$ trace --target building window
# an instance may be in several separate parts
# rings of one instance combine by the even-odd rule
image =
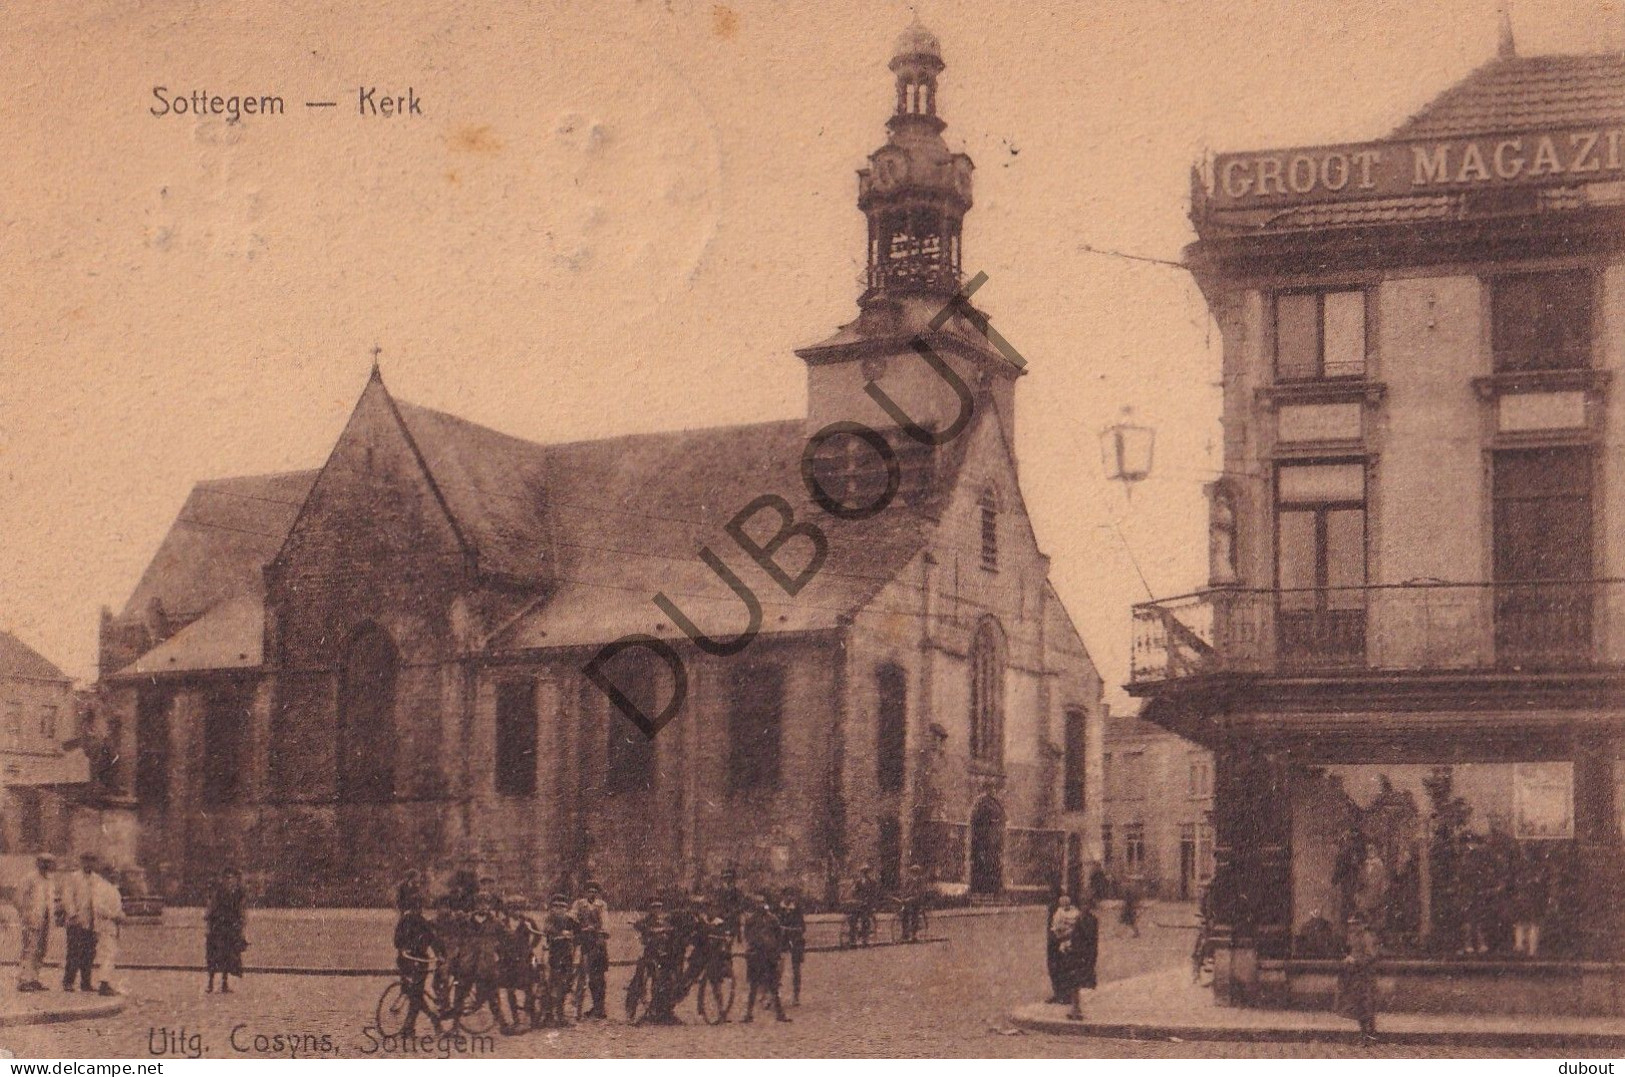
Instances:
[[[1212,824],[1205,822],[1197,823],[1197,873],[1198,881],[1205,884],[1214,876],[1214,838]]]
[[[606,754],[605,787],[608,792],[618,794],[646,793],[654,787],[657,757],[655,744],[617,704],[611,701],[606,708]],[[659,713],[657,702],[658,683],[652,660],[640,649],[624,652],[609,675],[630,704],[646,716]],[[586,694],[594,689],[584,684],[582,700],[591,698]]]
[[[16,810],[18,834],[18,848],[9,851],[20,853],[38,853],[47,851],[47,840],[44,797],[39,789],[22,787],[11,791]]]
[[[1211,763],[1207,757],[1199,753],[1192,753],[1189,759],[1187,790],[1188,796],[1194,798],[1205,798],[1212,794],[1212,776]]]
[[[1114,753],[1107,752],[1102,755],[1102,791],[1105,799],[1112,800],[1118,796],[1115,781]]]
[[[904,785],[907,729],[907,685],[905,672],[897,665],[885,665],[877,672],[877,782],[879,790],[884,793],[900,792]]]
[[[980,551],[982,568],[992,571],[998,571],[998,557],[997,504],[995,495],[990,488],[984,491],[979,502],[980,518]]]
[[[529,679],[499,682],[496,687],[495,742],[495,787],[499,794],[522,797],[534,795],[537,787],[536,774],[538,727],[536,704],[536,681]]]
[[[1281,292],[1275,298],[1275,354],[1277,379],[1292,381],[1364,377],[1367,361],[1366,297],[1361,289]]]
[[[1287,664],[1348,665],[1363,662],[1365,639],[1366,525],[1364,462],[1349,462],[1281,465],[1277,472],[1276,541],[1276,580],[1279,591],[1278,633],[1280,658]]]
[[[729,719],[729,789],[734,792],[777,789],[780,785],[784,696],[783,672],[780,666],[764,664],[738,667],[734,672],[732,702]]]
[[[47,742],[54,742],[57,737],[58,707],[54,705],[44,705],[41,709],[39,730],[42,738]]]
[[[398,656],[391,638],[375,624],[364,624],[351,638],[342,663],[339,706],[337,786],[340,801],[373,802],[390,800],[394,792],[393,762],[395,737],[395,708]]]
[[[1590,272],[1582,270],[1496,277],[1491,282],[1493,368],[1498,371],[1525,371],[1578,368],[1590,365],[1592,306],[1592,284]]]
[[[1002,763],[1003,751],[1004,664],[1002,634],[993,618],[985,618],[979,626],[970,651],[971,679],[970,749],[972,758],[980,762],[995,765]]]
[[[1110,865],[1114,863],[1115,848],[1114,843],[1114,829],[1112,823],[1103,823],[1101,827],[1102,857],[1102,865]]]
[[[1080,708],[1070,708],[1065,711],[1063,802],[1065,811],[1080,811],[1085,810],[1087,742],[1086,712]]]
[[[1145,844],[1145,828],[1143,823],[1130,823],[1124,825],[1122,829],[1124,862],[1125,871],[1132,876],[1141,874],[1144,870],[1146,853]]]
[[[22,705],[20,701],[8,701],[6,708],[5,725],[6,747],[14,750],[21,747]]]
[[[246,684],[230,684],[213,687],[205,698],[202,727],[203,747],[202,799],[209,804],[230,804],[240,800],[244,772],[247,764],[248,737],[252,722],[253,686]]]
[[[1144,798],[1147,779],[1146,768],[1146,756],[1144,751],[1128,751],[1119,754],[1114,771],[1118,786],[1115,795],[1118,800],[1138,800]]]
[[[1593,559],[1592,456],[1583,448],[1553,448],[1496,452],[1493,458],[1493,560],[1497,654],[1502,661],[1517,664],[1560,664],[1589,658],[1592,635],[1593,601]]]
[[[169,779],[168,765],[169,753],[169,719],[170,693],[157,685],[144,685],[138,692],[137,706],[135,794],[142,805],[164,806],[168,801]]]

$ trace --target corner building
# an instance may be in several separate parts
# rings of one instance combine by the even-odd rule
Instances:
[[[444,874],[469,863],[532,895],[598,878],[615,904],[631,906],[662,885],[700,885],[731,865],[756,886],[794,885],[832,901],[863,862],[891,886],[916,861],[944,894],[1042,895],[1079,870],[1100,818],[1088,790],[1099,767],[1101,680],[1053,587],[1022,502],[1013,443],[1018,365],[990,343],[969,303],[938,319],[961,288],[961,223],[971,204],[971,161],[947,150],[937,109],[938,42],[917,25],[895,47],[896,104],[885,144],[859,173],[859,207],[869,220],[868,274],[855,321],[798,354],[809,372],[807,418],[566,444],[537,444],[394,398],[375,370],[328,460],[316,471],[200,482],[123,610],[103,616],[102,685],[125,741],[122,780],[139,805],[138,860],[171,898],[196,899],[218,864],[237,862],[262,901],[377,905],[409,865]],[[662,640],[680,660],[687,689],[681,708],[651,742],[582,670],[607,643],[635,635]],[[655,649],[626,648],[601,670],[632,704],[654,716],[676,695],[676,671]],[[828,542],[821,565],[804,531],[771,553],[785,578],[775,579],[726,526],[749,507],[740,531],[765,547],[790,523],[816,525]],[[830,513],[812,497],[802,467],[810,439],[809,467],[827,499],[841,506],[889,505],[860,519]],[[869,435],[813,436],[833,421],[863,424]]]
[[[1622,944],[1621,762],[1625,747],[1625,335],[1625,56],[1521,56],[1504,51],[1384,138],[1364,145],[1220,155],[1193,186],[1197,240],[1186,253],[1224,337],[1224,478],[1212,485],[1211,584],[1201,593],[1148,603],[1135,610],[1132,691],[1148,700],[1144,715],[1214,750],[1217,873],[1210,898],[1220,944],[1214,988],[1225,1002],[1322,1005],[1330,1000],[1348,917],[1364,914],[1381,939],[1383,1008],[1620,1013]]]

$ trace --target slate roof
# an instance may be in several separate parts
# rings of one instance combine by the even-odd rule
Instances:
[[[156,597],[168,615],[179,620],[188,620],[231,598],[263,593],[262,567],[276,554],[319,473],[313,470],[203,481],[194,487],[123,610],[120,619],[142,618]]]
[[[264,611],[262,598],[255,596],[242,596],[222,602],[120,671],[120,675],[142,675],[256,667],[262,663]]]
[[[0,678],[12,677],[61,682],[70,682],[71,678],[47,659],[9,632],[0,631]]]
[[[1625,52],[1586,55],[1558,55],[1498,58],[1481,67],[1434,99],[1391,133],[1393,139],[1457,137],[1538,128],[1625,122]]]
[[[550,489],[560,559],[560,589],[501,633],[495,642],[503,648],[525,649],[597,643],[634,631],[675,638],[681,632],[651,601],[661,591],[704,632],[724,638],[744,629],[747,614],[741,601],[697,555],[700,546],[709,544],[763,602],[763,632],[782,632],[829,628],[866,603],[925,547],[927,517],[937,502],[906,507],[900,502],[866,521],[833,520],[810,502],[798,471],[808,429],[800,420],[573,443],[553,447],[555,480]],[[827,536],[828,559],[804,590],[791,599],[738,549],[722,528],[733,515],[764,493],[784,497],[796,521],[813,521]],[[968,431],[942,452],[936,491],[945,491],[962,455],[951,450],[969,440]],[[777,555],[789,572],[805,564],[811,545],[796,539]],[[765,509],[747,532],[765,544],[778,529],[779,515]]]
[[[681,632],[651,601],[662,591],[703,631],[724,638],[745,627],[742,602],[698,556],[709,543],[762,600],[764,633],[830,628],[865,604],[924,548],[931,514],[939,510],[971,440],[969,431],[937,452],[936,472],[927,495],[863,521],[836,521],[812,504],[799,473],[808,428],[796,420],[551,444],[526,441],[434,409],[391,401],[482,570],[551,585],[535,602],[492,632],[494,649],[536,649],[601,643],[632,631],[676,637]],[[318,471],[202,482],[195,488],[125,609],[124,617],[139,617],[155,595],[171,613],[200,617],[120,672],[142,674],[255,666],[261,661],[263,565],[276,556]],[[828,560],[804,590],[791,599],[740,551],[722,528],[739,510],[764,493],[785,497],[796,521],[813,520],[828,538]],[[806,563],[811,546],[797,539],[777,555],[789,572]],[[765,544],[779,528],[778,514],[764,510],[750,533]]]

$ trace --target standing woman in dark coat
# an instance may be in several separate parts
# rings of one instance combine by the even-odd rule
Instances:
[[[1067,1016],[1069,1020],[1083,1020],[1080,991],[1084,989],[1094,990],[1097,984],[1096,968],[1098,955],[1099,923],[1091,904],[1079,905],[1080,913],[1069,936],[1060,942],[1060,952],[1057,956],[1058,980],[1062,995],[1071,1004]]]
[[[229,993],[229,975],[242,976],[242,953],[248,946],[245,935],[246,923],[246,901],[240,874],[235,868],[228,868],[222,874],[221,879],[210,899],[206,914],[206,961],[208,976],[207,992],[213,992],[215,974],[220,973],[222,993]]]

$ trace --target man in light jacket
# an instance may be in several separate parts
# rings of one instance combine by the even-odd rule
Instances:
[[[21,942],[17,988],[20,993],[47,990],[38,977],[48,942],[54,895],[51,874],[56,863],[49,854],[36,857],[34,870],[21,881],[17,890],[16,901],[20,920]]]
[[[96,947],[96,920],[93,899],[96,858],[86,853],[81,859],[81,871],[64,875],[59,886],[58,900],[66,933],[66,955],[64,963],[63,991],[74,991],[76,979],[82,991],[90,991]]]
[[[95,968],[99,994],[109,996],[119,994],[113,984],[122,925],[125,917],[121,893],[114,880],[114,870],[111,864],[102,864],[99,873],[92,876],[92,905],[97,932]]]

